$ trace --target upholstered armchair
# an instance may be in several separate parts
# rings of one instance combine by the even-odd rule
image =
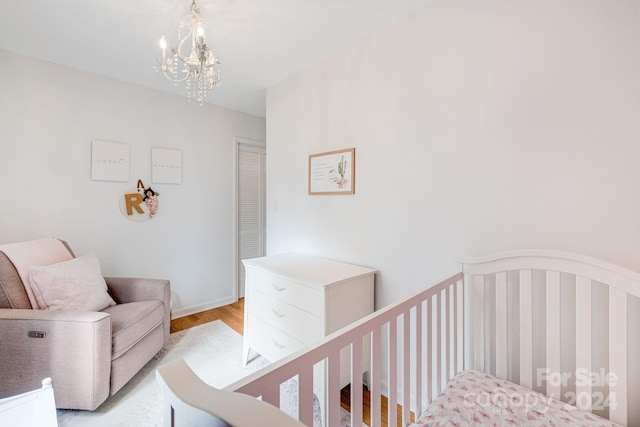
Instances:
[[[55,399],[57,408],[93,410],[123,387],[139,370],[161,350],[168,339],[170,328],[170,285],[169,280],[102,277],[97,265],[99,278],[105,291],[98,298],[84,297],[69,306],[60,305],[60,296],[63,292],[68,278],[80,262],[87,266],[85,256],[76,258],[67,243],[54,239],[40,240],[0,246],[0,398],[21,393],[38,387],[43,377],[51,377],[55,386]],[[32,249],[39,244],[56,248],[40,254]],[[54,282],[53,291],[43,289],[46,277]],[[95,306],[97,300],[102,309],[77,308],[87,304]],[[76,286],[84,286],[86,273]],[[33,266],[28,266],[32,253],[34,257]],[[29,282],[31,287],[25,286],[25,281]],[[50,278],[57,275],[56,281]]]

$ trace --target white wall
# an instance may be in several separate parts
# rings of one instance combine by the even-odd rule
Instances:
[[[376,304],[380,308],[455,270],[458,259],[518,248],[547,248],[571,251],[601,258],[640,271],[640,48],[640,2],[617,0],[502,0],[438,0],[396,24],[270,88],[267,93],[268,211],[268,253],[300,251],[378,268]],[[356,147],[356,195],[307,196],[307,155],[347,147]]]
[[[52,236],[66,239],[77,254],[93,251],[98,255],[105,275],[170,278],[175,296],[174,316],[230,302],[234,297],[233,232],[233,181],[234,137],[239,136],[261,140],[265,139],[265,119],[211,105],[200,107],[183,97],[174,96],[0,50],[0,205],[0,243]],[[118,208],[118,199],[140,179],[147,185],[151,185],[150,157],[152,146],[179,149],[183,155],[183,185],[152,185],[160,193],[158,214],[150,221],[135,223],[123,217]],[[129,183],[90,180],[91,144],[92,139],[129,143],[131,158],[131,174]]]

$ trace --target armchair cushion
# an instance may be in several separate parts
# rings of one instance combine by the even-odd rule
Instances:
[[[27,293],[31,306],[36,309],[40,308],[29,284],[28,276],[30,266],[41,266],[54,264],[63,261],[72,260],[74,257],[61,240],[53,238],[45,238],[43,239],[0,245],[0,250],[9,258],[20,277],[23,285]]]
[[[29,266],[29,284],[40,309],[59,310],[99,311],[116,304],[107,292],[107,285],[101,274],[100,265],[95,254],[90,253],[70,260],[45,266]]]
[[[112,333],[112,359],[116,359],[119,357],[164,321],[164,308],[162,302],[157,300],[149,300],[115,305],[107,308],[101,312],[108,313],[111,317]]]
[[[35,260],[26,266],[22,263],[22,254],[38,252],[33,250],[34,246],[38,243],[46,242],[49,246],[51,239],[42,239],[38,241],[24,242],[25,248],[30,248],[27,250],[18,250],[16,254],[15,247],[19,244],[7,244],[0,246],[0,308],[27,309],[34,308],[30,301],[22,276],[18,270],[17,265],[26,274],[28,265],[45,265],[73,258],[74,254],[66,241],[54,239],[63,245],[68,254],[61,250],[56,252],[58,258],[51,258],[45,250],[44,256],[38,256],[39,260]],[[5,252],[13,253],[13,260]]]

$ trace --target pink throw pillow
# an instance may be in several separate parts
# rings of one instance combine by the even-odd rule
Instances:
[[[56,310],[99,311],[109,306],[115,305],[114,301],[107,292],[107,285],[101,273],[99,262],[95,254],[90,253],[74,259],[46,266],[29,266],[29,279],[30,285],[41,309]]]

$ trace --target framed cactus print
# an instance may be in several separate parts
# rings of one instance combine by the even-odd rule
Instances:
[[[308,195],[314,195],[343,194],[355,194],[355,148],[349,148],[340,150],[333,151],[309,155],[308,178]]]

